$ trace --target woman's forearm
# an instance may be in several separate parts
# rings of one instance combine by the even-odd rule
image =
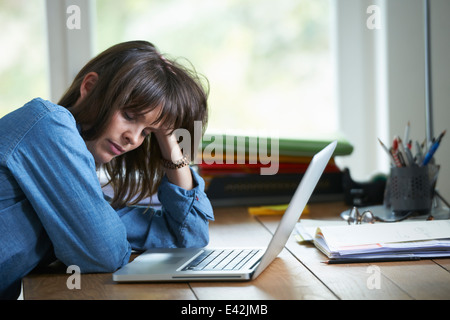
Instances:
[[[183,158],[183,155],[180,147],[174,134],[168,134],[164,131],[160,131],[155,133],[159,145],[162,153],[163,158],[170,161],[174,163]],[[194,187],[192,175],[188,165],[180,168],[171,169],[164,167],[167,177],[170,182],[183,188],[187,190],[191,190]]]

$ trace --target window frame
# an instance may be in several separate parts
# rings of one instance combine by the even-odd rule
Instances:
[[[95,34],[94,29],[95,5],[95,1],[85,0],[46,0],[46,14],[48,42],[50,86],[50,94],[52,101],[57,102],[70,85],[78,72],[92,57],[94,52]],[[78,13],[67,9],[74,5],[80,9],[79,15],[80,19],[80,28],[74,28],[70,29],[66,26],[71,15]]]

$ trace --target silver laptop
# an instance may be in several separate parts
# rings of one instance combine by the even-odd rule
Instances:
[[[137,257],[130,263],[113,273],[113,280],[120,282],[165,281],[185,281],[230,280],[234,281],[255,279],[278,255],[284,247],[321,176],[338,143],[334,141],[314,156],[275,232],[267,248],[179,248],[166,249],[168,248],[149,249]]]

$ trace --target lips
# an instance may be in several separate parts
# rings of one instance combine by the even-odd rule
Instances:
[[[118,156],[119,155],[123,154],[125,151],[121,146],[113,142],[108,140],[108,141],[110,145],[110,149],[112,153]]]

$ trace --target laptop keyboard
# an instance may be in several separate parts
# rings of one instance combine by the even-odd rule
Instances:
[[[233,250],[206,250],[193,260],[187,266],[183,268],[183,271],[190,270],[194,271],[203,270],[207,271],[222,270],[238,270],[242,268],[245,264],[257,254],[261,250],[239,249],[235,249]]]

